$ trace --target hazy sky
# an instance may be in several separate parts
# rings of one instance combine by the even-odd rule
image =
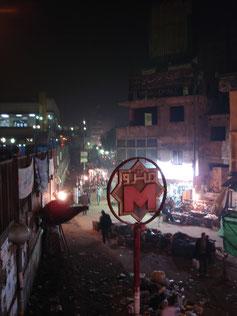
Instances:
[[[64,122],[70,122],[76,124],[81,118],[83,111],[87,117],[98,104],[104,112],[108,112],[112,115],[118,115],[118,121],[125,112],[116,107],[116,102],[126,100],[128,92],[128,78],[130,73],[147,58],[148,40],[148,22],[147,18],[148,6],[145,1],[134,5],[111,2],[109,5],[101,3],[95,5],[91,2],[69,1],[62,2],[53,0],[47,1],[17,1],[7,8],[16,9],[12,12],[0,11],[0,38],[2,42],[0,56],[2,61],[0,89],[1,97],[23,97],[27,98],[36,97],[39,91],[45,91],[49,96],[54,98],[60,109]],[[6,8],[3,1],[2,8]]]

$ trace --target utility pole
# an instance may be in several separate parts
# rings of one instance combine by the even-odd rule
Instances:
[[[85,175],[86,165],[87,161],[88,161],[86,148],[85,144],[86,136],[87,127],[86,126],[86,122],[87,121],[83,120],[83,125],[82,129],[83,127],[82,134],[82,144],[81,155],[81,159],[80,161],[83,165],[83,172]]]

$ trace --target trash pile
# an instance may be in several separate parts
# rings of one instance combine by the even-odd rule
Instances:
[[[141,250],[144,246],[145,250],[149,248],[163,250],[170,254],[174,256],[183,257],[191,259],[195,257],[195,243],[197,239],[190,236],[181,232],[178,232],[174,234],[168,233],[162,234],[162,232],[157,229],[146,229],[141,232]],[[133,231],[132,227],[124,224],[117,223],[112,225],[112,238],[116,240],[116,244],[119,246],[125,246],[129,248],[133,247]],[[212,248],[211,251],[212,255],[211,262],[215,261],[215,240],[209,240]],[[92,225],[95,227],[97,225]]]
[[[177,311],[177,315],[188,316],[195,316],[202,315],[204,305],[208,303],[209,299],[204,297],[200,298],[198,304],[187,300],[184,294],[184,287],[185,285],[183,281],[180,281],[176,284],[174,280],[169,280],[166,276],[164,271],[160,271],[154,270],[151,275],[151,278],[146,277],[144,274],[140,274],[141,312],[142,315],[153,315],[157,316],[161,315],[162,311],[172,305]],[[122,299],[121,304],[127,305],[128,313],[133,314],[134,313],[133,304],[133,298],[129,297]],[[188,287],[192,287],[195,281],[191,278],[189,281]],[[133,273],[129,276],[133,277]]]
[[[186,225],[199,226],[210,228],[219,227],[219,218],[214,214],[208,213],[207,211],[203,210],[198,211],[194,210],[189,210],[191,211],[181,213],[177,212],[173,212],[172,215],[174,219],[176,224]]]

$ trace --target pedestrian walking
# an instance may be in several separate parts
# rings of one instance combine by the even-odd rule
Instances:
[[[86,191],[84,191],[81,198],[81,204],[84,206],[88,206],[89,205],[89,201],[88,194],[87,195]],[[84,212],[83,210],[83,215],[86,215],[87,214],[87,210],[85,210]]]
[[[112,222],[109,214],[106,214],[104,210],[102,210],[101,213],[102,214],[100,218],[99,224],[99,228],[102,232],[103,243],[106,243],[107,240],[110,244],[111,230]]]
[[[79,205],[81,203],[82,191],[81,187],[79,185],[77,188],[78,203]]]
[[[199,262],[199,271],[198,276],[201,275],[209,276],[208,275],[208,259],[210,255],[211,249],[211,247],[210,242],[205,233],[204,231],[201,235],[201,238],[198,238],[195,245],[195,256],[196,258]]]
[[[96,189],[97,204],[100,205],[101,198],[102,194],[102,190],[101,186],[98,185]]]

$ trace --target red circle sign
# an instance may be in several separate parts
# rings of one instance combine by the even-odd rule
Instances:
[[[117,219],[122,222],[129,225],[136,225],[131,223],[127,222],[119,217],[130,215],[140,224],[147,224],[156,218],[159,214],[165,203],[167,192],[167,187],[165,178],[161,170],[156,163],[149,159],[141,157],[135,157],[126,160],[116,167],[110,177],[107,188],[107,199],[110,210]],[[111,200],[111,196],[118,202],[118,214],[114,211]],[[142,220],[147,213],[155,213],[149,220],[142,222]],[[111,191],[112,182],[116,176],[118,179],[116,184]],[[130,164],[134,159],[135,161],[129,169],[124,168],[126,164]],[[159,183],[159,172],[161,176],[163,184]],[[163,193],[162,200],[159,204],[159,199]],[[154,169],[149,167],[153,165]],[[145,164],[141,162],[145,160]]]

